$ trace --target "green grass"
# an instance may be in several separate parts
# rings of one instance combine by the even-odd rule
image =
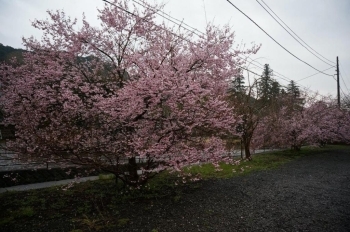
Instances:
[[[114,179],[117,177],[113,174],[99,174],[99,176],[98,176],[100,180],[107,180]]]
[[[99,180],[77,184],[65,191],[59,186],[44,189],[19,192],[8,192],[0,194],[0,226],[6,229],[18,225],[44,224],[50,222],[59,221],[67,225],[74,225],[69,229],[63,231],[88,231],[121,230],[137,219],[137,215],[145,213],[159,203],[168,205],[181,203],[186,195],[201,188],[202,181],[183,183],[182,177],[178,177],[176,173],[162,172],[141,189],[119,189],[113,176],[109,175],[100,176]],[[237,165],[221,163],[220,170],[215,170],[214,166],[210,164],[197,165],[184,170],[184,174],[192,177],[199,176],[203,179],[228,178],[248,174],[252,172],[277,168],[286,163],[301,157],[336,150],[342,150],[350,153],[350,147],[336,145],[323,148],[303,147],[300,152],[286,151],[277,151],[254,155],[252,161],[242,161]]]
[[[238,164],[234,164],[220,163],[220,167],[217,171],[212,164],[205,164],[193,166],[185,169],[185,172],[194,175],[199,175],[202,179],[223,178],[230,178],[235,176],[244,175],[254,171],[258,171],[271,169],[279,167],[284,164],[298,158],[305,156],[336,149],[343,149],[345,148],[350,149],[350,147],[339,145],[334,145],[323,148],[315,147],[304,147],[299,151],[286,150],[278,151],[274,151],[256,154],[251,161],[245,160],[241,160]]]

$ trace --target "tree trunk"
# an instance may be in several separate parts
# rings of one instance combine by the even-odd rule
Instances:
[[[139,176],[137,172],[138,166],[137,168],[136,158],[134,157],[130,158],[129,157],[128,164],[128,172],[129,176],[128,180],[129,184],[133,185],[133,184],[137,185],[139,178]]]
[[[300,151],[301,149],[301,145],[293,144],[291,148],[292,150],[296,151]]]
[[[243,138],[243,142],[244,146],[245,154],[246,159],[251,160],[252,160],[251,154],[250,151],[250,143],[251,139],[249,138]]]
[[[245,155],[246,159],[251,160],[252,160],[251,154],[250,151],[250,145],[249,144],[245,144]]]

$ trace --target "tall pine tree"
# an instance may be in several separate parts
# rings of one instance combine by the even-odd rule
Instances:
[[[302,109],[304,104],[304,98],[301,98],[301,94],[300,91],[299,86],[296,85],[295,81],[291,80],[287,87],[287,94],[290,98],[292,102],[292,105],[290,106],[294,107],[291,109],[295,110]]]
[[[295,81],[291,80],[287,87],[287,93],[295,98],[299,98],[300,97],[300,93],[299,86],[296,85]]]
[[[244,93],[245,91],[245,83],[243,74],[243,70],[241,69],[239,69],[237,73],[237,74],[232,81],[230,91],[234,94],[240,93]]]
[[[273,70],[270,68],[269,64],[266,64],[265,63],[263,72],[257,87],[258,87],[258,96],[261,101],[265,103],[269,102],[272,98],[273,79],[272,78],[273,74]]]

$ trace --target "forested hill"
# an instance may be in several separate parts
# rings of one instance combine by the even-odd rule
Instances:
[[[18,49],[8,46],[6,46],[1,43],[0,44],[0,63],[3,62],[9,62],[12,58],[16,57],[17,58],[19,62],[23,62],[23,52],[25,52],[26,51],[22,49]]]

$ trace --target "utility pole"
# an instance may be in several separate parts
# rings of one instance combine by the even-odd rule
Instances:
[[[337,70],[336,68],[337,74],[337,96],[338,106],[340,109],[340,89],[339,74],[339,64],[338,55],[337,58]]]

